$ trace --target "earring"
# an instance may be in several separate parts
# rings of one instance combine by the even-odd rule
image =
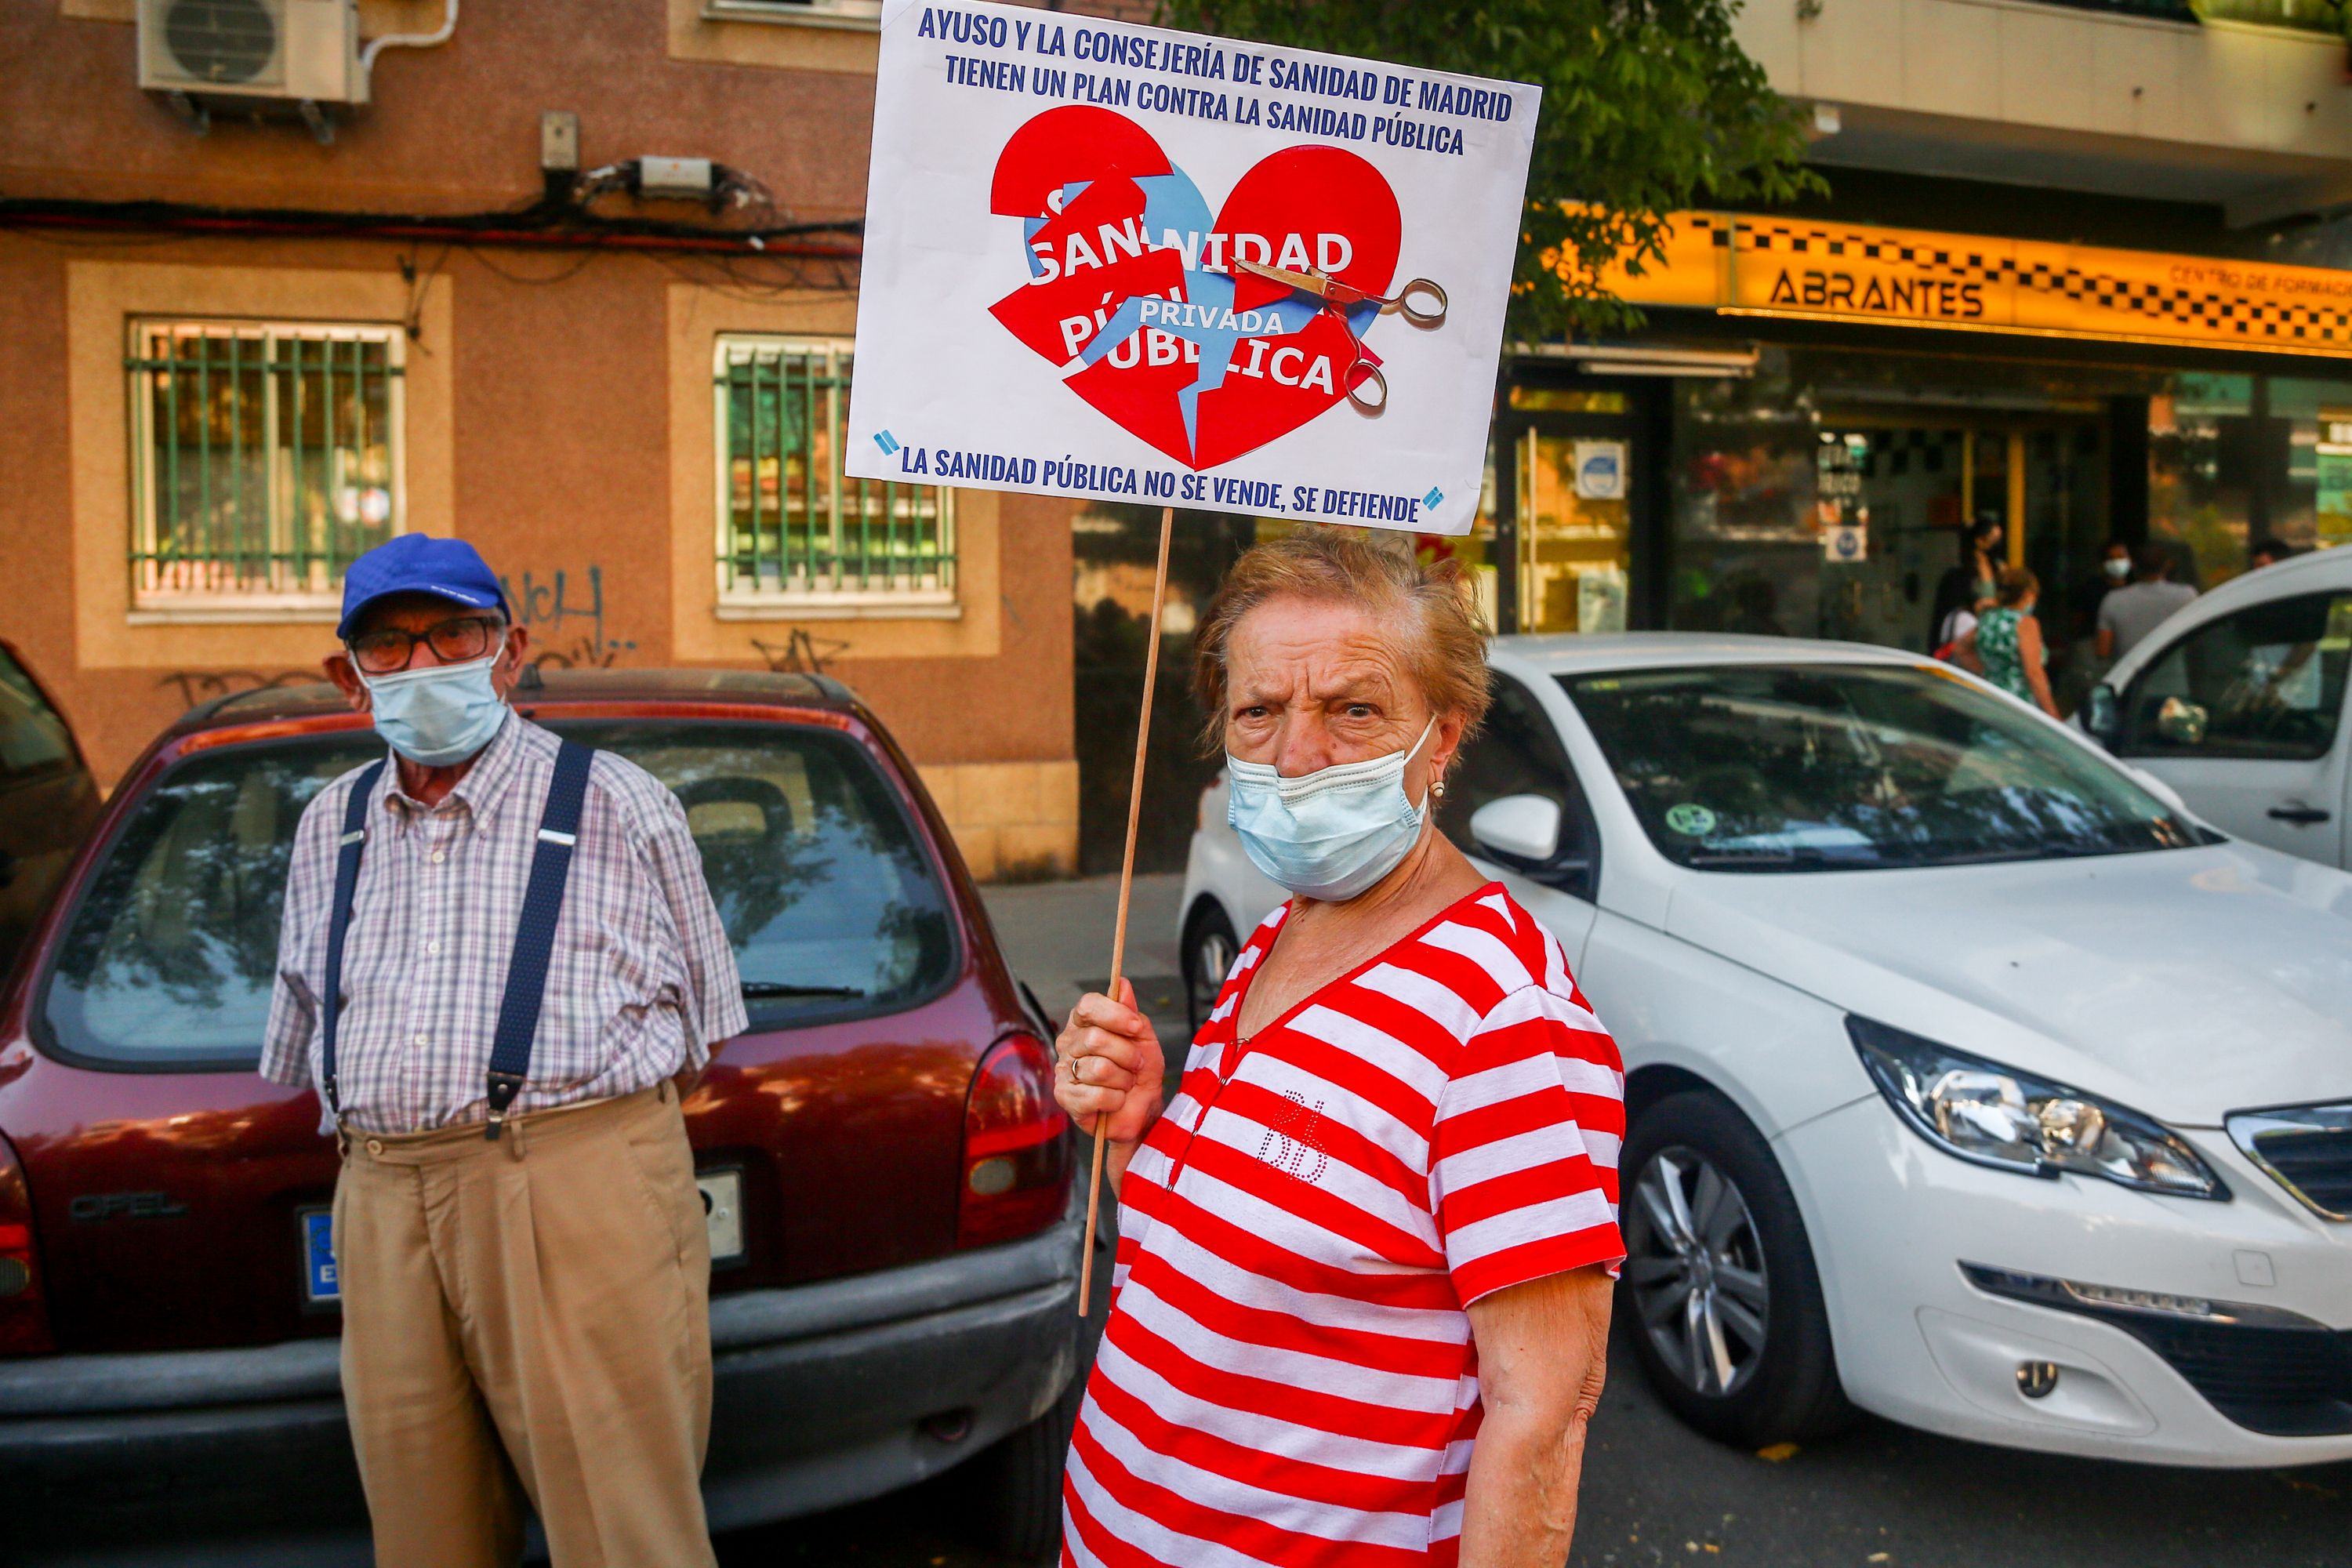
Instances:
[[[1445,792],[1445,784],[1444,779],[1440,776],[1432,780],[1431,790],[1433,795],[1440,799],[1444,798]]]

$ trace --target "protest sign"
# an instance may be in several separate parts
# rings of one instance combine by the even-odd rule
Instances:
[[[1539,91],[1533,88],[995,4],[885,0],[845,467],[850,477],[1162,505],[1150,626],[1160,625],[1177,506],[1454,535],[1475,520]],[[1108,994],[1119,995],[1160,637],[1149,639]],[[1106,1142],[1097,1125],[1086,1223],[1095,1232]],[[1077,1310],[1089,1302],[1094,1249],[1085,1250]]]
[[[885,4],[845,471],[859,478],[1160,504],[1445,533],[1466,532],[1475,517],[1539,89],[991,3]]]

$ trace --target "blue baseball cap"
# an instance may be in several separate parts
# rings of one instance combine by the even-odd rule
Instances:
[[[404,533],[361,555],[347,568],[338,638],[348,640],[365,609],[383,597],[407,593],[428,594],[470,608],[508,610],[499,581],[472,544],[461,540],[437,538],[420,533]]]

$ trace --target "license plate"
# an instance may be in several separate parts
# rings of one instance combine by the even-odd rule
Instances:
[[[302,1244],[305,1302],[314,1306],[335,1304],[340,1300],[339,1273],[331,1245],[331,1211],[323,1207],[300,1210],[298,1215]]]
[[[698,1173],[697,1180],[705,1213],[711,1258],[714,1268],[742,1260],[745,1255],[744,1228],[741,1207],[741,1172],[728,1170]]]
[[[697,1180],[703,1205],[713,1266],[742,1261],[745,1253],[740,1172],[730,1170],[700,1174]],[[299,1211],[305,1301],[313,1306],[338,1304],[340,1299],[339,1275],[331,1244],[331,1211],[323,1207]]]

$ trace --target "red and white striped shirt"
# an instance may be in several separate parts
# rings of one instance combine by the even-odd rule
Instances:
[[[1481,1403],[1466,1305],[1496,1289],[1623,1256],[1616,1218],[1623,1109],[1621,1058],[1570,978],[1559,943],[1498,885],[1491,884],[1241,1043],[1235,1030],[1241,1002],[1289,906],[1270,915],[1244,949],[1188,1058],[1179,1091],[1126,1171],[1111,1312],[1074,1437],[1065,1487],[1064,1563],[1175,1568],[1454,1563]]]

